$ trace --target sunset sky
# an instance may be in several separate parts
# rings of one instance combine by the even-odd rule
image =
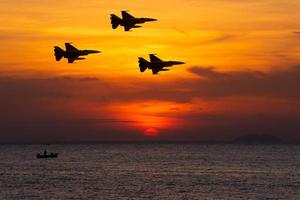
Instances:
[[[150,1],[134,0],[113,0],[109,1],[97,0],[80,1],[76,0],[26,0],[1,0],[0,8],[0,141],[8,142],[65,141],[128,141],[151,140],[186,141],[209,140],[230,140],[237,136],[247,134],[272,134],[289,141],[300,140],[300,0],[154,0]],[[155,76],[149,71],[143,73],[139,71],[137,57],[148,57],[148,53],[154,53],[163,59],[185,61],[186,65],[174,66],[171,71]],[[69,65],[65,59],[56,63],[53,53],[53,46],[64,46],[64,42],[71,42],[80,49],[91,49],[100,50],[102,54],[90,55],[86,59]],[[131,14],[137,17],[155,17],[159,21],[143,24],[143,28],[124,33],[123,28],[112,30],[110,22],[110,14],[121,15],[120,10],[129,10]]]

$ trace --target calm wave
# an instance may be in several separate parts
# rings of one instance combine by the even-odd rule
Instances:
[[[99,144],[97,145],[53,145],[47,146],[48,150],[56,151],[60,153],[57,159],[50,160],[36,159],[36,153],[41,152],[45,146],[37,145],[0,145],[0,199],[131,199],[205,199],[209,200],[214,199],[300,199],[300,146],[268,145],[202,145],[174,144]]]

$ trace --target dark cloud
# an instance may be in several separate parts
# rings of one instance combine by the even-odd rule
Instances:
[[[0,137],[1,141],[26,140],[73,140],[122,140],[138,140],[143,138],[136,130],[125,128],[129,124],[138,123],[131,119],[124,119],[112,116],[105,107],[113,103],[123,104],[156,101],[168,101],[178,103],[192,104],[197,99],[201,99],[209,104],[214,100],[225,102],[227,98],[240,98],[249,99],[249,97],[264,99],[260,106],[267,114],[263,115],[256,113],[258,103],[255,99],[251,103],[246,101],[243,106],[250,108],[239,115],[230,112],[226,114],[222,111],[205,114],[205,107],[198,108],[191,114],[174,105],[166,113],[160,112],[156,117],[171,117],[191,123],[191,127],[185,127],[185,130],[164,130],[173,132],[160,138],[168,137],[180,139],[207,138],[216,138],[229,137],[242,133],[269,133],[268,131],[291,138],[296,135],[300,128],[298,124],[300,113],[299,109],[300,67],[293,67],[282,70],[263,72],[250,70],[242,71],[221,72],[212,67],[193,67],[188,70],[197,77],[188,79],[163,81],[157,78],[149,79],[138,78],[131,80],[122,79],[122,81],[90,77],[57,77],[45,79],[27,79],[0,77]],[[275,99],[285,99],[285,103],[276,103],[269,107],[270,102]],[[274,117],[271,109],[276,109],[277,117]],[[241,102],[245,100],[236,100]],[[285,114],[277,114],[281,112]]]
[[[190,72],[200,77],[196,83],[193,84],[195,88],[197,83],[198,85],[200,96],[207,97],[217,97],[240,96],[254,96],[267,97],[269,96],[281,98],[293,98],[300,99],[300,93],[298,92],[300,88],[300,67],[298,66],[283,70],[276,70],[266,73],[251,70],[245,71],[217,72],[214,68],[206,68],[194,67],[189,69]]]
[[[59,77],[47,79],[26,79],[8,78],[0,77],[0,107],[2,112],[0,119],[16,118],[17,117],[39,113],[38,117],[43,113],[47,114],[47,112],[53,113],[54,109],[50,109],[52,103],[54,108],[61,107],[66,104],[65,108],[72,107],[75,102],[86,102],[86,104],[103,105],[107,103],[120,102],[144,102],[153,100],[177,102],[178,103],[190,102],[196,99],[215,99],[227,97],[260,97],[299,100],[300,96],[300,67],[295,67],[279,71],[272,71],[267,73],[249,70],[245,71],[220,72],[211,67],[209,68],[193,67],[188,70],[199,78],[165,81],[161,82],[156,79],[146,80],[142,79],[124,80],[122,82],[90,77],[85,78],[63,77]],[[49,108],[45,108],[44,104],[49,104]]]
[[[0,133],[1,142],[70,142],[79,142],[86,141],[90,142],[105,141],[134,141],[143,139],[143,137],[137,130],[120,128],[117,124],[120,123],[136,123],[132,121],[122,121],[114,119],[78,119],[76,120],[49,120],[18,121],[4,122],[0,123],[1,135]]]
[[[130,80],[123,79],[122,82],[115,80],[110,80],[102,78],[86,77],[87,78],[65,77],[58,77],[47,79],[26,79],[8,78],[0,77],[0,103],[4,104],[16,101],[26,102],[42,98],[67,100],[70,99],[76,99],[90,101],[98,103],[155,100],[181,102],[189,102],[196,98],[217,98],[237,96],[247,96],[274,97],[290,99],[299,99],[300,95],[299,91],[300,87],[300,66],[288,68],[285,70],[279,70],[268,72],[261,72],[252,70],[223,72],[217,71],[212,67],[193,67],[188,70],[199,78],[177,80],[163,81],[155,79],[147,79],[137,78]]]

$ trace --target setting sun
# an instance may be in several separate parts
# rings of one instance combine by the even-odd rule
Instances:
[[[148,137],[157,137],[159,135],[159,131],[157,129],[153,128],[149,128],[144,131],[144,135]]]

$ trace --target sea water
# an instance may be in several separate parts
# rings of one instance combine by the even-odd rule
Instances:
[[[201,144],[97,144],[93,145],[0,145],[0,199],[32,200],[37,199],[106,199],[121,200],[148,199],[168,199],[172,200],[181,199],[217,200],[254,199],[290,199],[295,200],[300,199],[300,146],[294,145],[257,145]],[[42,152],[46,147],[48,151],[59,152],[58,159],[36,159],[36,153]]]

